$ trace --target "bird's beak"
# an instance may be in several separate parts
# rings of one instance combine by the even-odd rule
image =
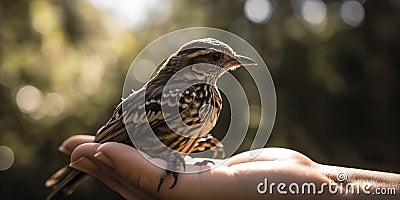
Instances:
[[[229,62],[226,69],[229,70],[233,70],[241,66],[256,65],[258,64],[253,60],[245,56],[239,55],[236,56],[231,60]]]
[[[257,63],[253,60],[247,57],[239,55],[237,55],[236,58],[236,60],[240,62],[241,64],[241,66],[253,65],[257,65]]]

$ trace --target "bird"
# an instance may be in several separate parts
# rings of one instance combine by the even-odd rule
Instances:
[[[237,54],[228,44],[213,38],[200,38],[185,43],[174,53],[164,60],[156,69],[156,73],[141,89],[134,91],[120,102],[116,107],[110,119],[96,132],[94,143],[116,142],[129,145],[146,153],[151,156],[167,160],[167,166],[161,177],[157,188],[158,192],[167,174],[173,173],[174,181],[170,188],[174,187],[177,181],[179,172],[184,170],[185,162],[183,158],[188,154],[211,149],[224,152],[221,142],[209,133],[218,120],[222,107],[222,99],[216,84],[219,77],[229,70],[234,70],[241,66],[256,65],[255,61],[245,56]],[[66,165],[55,173],[45,182],[45,186],[52,189],[47,199],[57,199],[71,195],[76,188],[88,175]]]

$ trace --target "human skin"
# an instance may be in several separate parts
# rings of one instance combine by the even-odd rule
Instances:
[[[98,179],[127,199],[242,199],[376,199],[380,198],[387,199],[398,199],[400,191],[400,175],[398,174],[319,164],[300,153],[293,150],[281,148],[266,148],[258,150],[255,158],[251,156],[249,151],[233,156],[225,161],[222,165],[199,173],[181,173],[175,187],[168,189],[172,185],[173,179],[171,175],[167,176],[159,192],[156,191],[163,169],[157,166],[166,166],[166,162],[162,159],[150,158],[134,148],[123,144],[110,142],[102,144],[92,143],[94,137],[86,135],[77,135],[66,139],[60,147],[60,151],[67,155],[70,155],[71,167],[82,171]],[[321,185],[325,185],[323,192],[319,194],[310,194],[306,191],[301,194],[301,187],[303,183],[313,183],[317,187],[316,192],[320,191]],[[300,193],[290,195],[289,184],[297,184],[300,188]],[[391,190],[392,195],[374,194],[377,188]],[[359,185],[359,194],[350,191],[346,193],[346,186]],[[205,166],[186,164],[186,170],[204,169]],[[268,189],[263,195],[258,192],[257,187],[261,190],[265,189],[263,182],[267,177]],[[337,177],[340,173],[348,175],[346,180],[338,182]],[[335,195],[330,193],[328,186],[338,189]],[[289,193],[284,195],[278,192],[279,183],[287,187],[280,186],[281,191]],[[275,184],[270,191],[271,183]],[[156,167],[152,162],[157,163]]]

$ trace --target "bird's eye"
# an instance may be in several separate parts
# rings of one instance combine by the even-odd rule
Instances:
[[[219,53],[212,53],[211,55],[211,59],[215,62],[219,61],[221,57],[221,54]]]

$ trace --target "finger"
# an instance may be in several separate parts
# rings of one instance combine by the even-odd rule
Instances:
[[[95,152],[96,154],[97,148],[101,145],[97,143],[84,143],[79,145],[72,151],[70,159],[71,163],[73,163],[79,159],[83,157],[85,157],[89,159],[94,160],[93,154],[94,156]]]
[[[104,163],[110,167],[115,169],[119,176],[124,178],[128,184],[134,185],[143,190],[147,193],[152,194],[157,194],[156,190],[160,177],[163,172],[162,169],[152,164],[146,159],[135,149],[129,146],[117,143],[110,142],[101,145],[97,150],[97,154],[95,158]]]
[[[128,184],[116,174],[114,170],[105,165],[98,161],[97,161],[99,169],[95,177],[101,181],[105,184],[110,188],[118,193],[126,199],[154,199],[154,198],[140,190],[135,186]]]
[[[153,199],[155,198],[151,196],[130,183],[125,176],[120,176],[118,172],[113,168],[112,169],[109,165],[105,164],[97,159],[99,157],[99,153],[94,154],[94,158],[95,156],[94,162],[97,166],[97,171],[95,175],[93,175],[104,183],[109,187],[120,194],[126,199]]]
[[[86,135],[75,135],[66,139],[59,147],[59,151],[67,155],[70,155],[73,150],[78,146],[81,144],[89,142],[91,142],[94,140],[94,136]]]
[[[98,179],[103,182],[112,189],[120,194],[127,199],[151,199],[152,197],[148,195],[137,189],[137,188],[126,183],[115,173],[113,169],[94,158],[95,153],[100,144],[94,143],[84,143],[86,144],[79,145],[73,152],[71,156],[71,164],[70,166],[74,168],[84,172]]]
[[[174,181],[171,173],[163,182],[164,187],[161,187],[160,192],[157,191],[157,187],[161,176],[164,171],[166,164],[164,160],[154,158],[146,159],[144,155],[137,150],[129,146],[122,144],[110,142],[111,143],[105,143],[98,147],[95,158],[102,162],[106,165],[114,169],[116,174],[127,183],[136,187],[152,196],[173,199],[191,198],[204,199],[204,191],[217,190],[212,194],[221,198],[227,193],[219,191],[220,194],[213,194],[218,193],[218,188],[228,180],[220,176],[227,173],[217,173],[221,175],[219,176],[215,173],[210,173],[210,171],[199,173],[183,173],[179,174],[179,179],[175,187],[171,189],[168,188]],[[191,166],[195,168],[199,166]],[[187,167],[192,165],[186,165]]]

